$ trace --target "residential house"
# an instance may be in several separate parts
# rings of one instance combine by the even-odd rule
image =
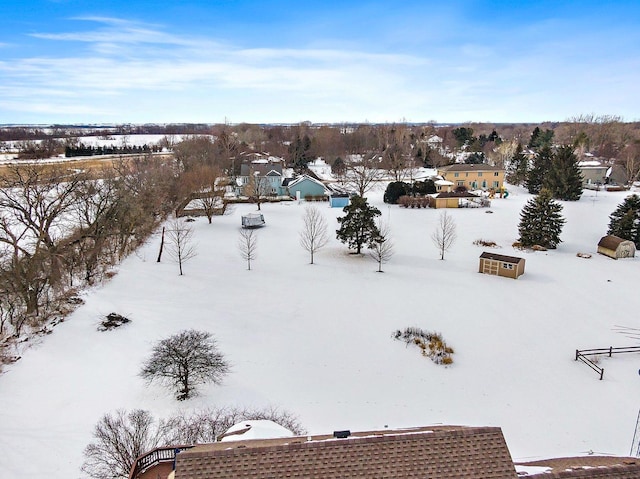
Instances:
[[[488,190],[492,189],[497,191],[503,187],[505,173],[504,169],[485,164],[454,164],[438,168],[438,173],[443,179],[454,183],[454,189],[460,187],[464,187],[469,190]],[[435,187],[440,191],[446,191],[446,187],[440,186]]]
[[[634,242],[612,235],[608,235],[603,237],[602,237],[598,244],[597,251],[599,253],[614,259],[623,258],[634,258],[636,250]]]
[[[517,257],[502,255],[488,252],[484,252],[480,255],[479,272],[481,273],[501,276],[516,279],[524,273],[525,269],[525,259]]]
[[[578,162],[578,169],[579,169],[583,179],[583,186],[588,187],[591,185],[597,186],[607,183],[608,175],[608,171],[610,174],[610,166],[597,160],[587,160],[585,161]]]
[[[269,160],[258,160],[253,162],[241,163],[240,174],[237,179],[238,190],[238,194],[245,194],[245,190],[251,183],[255,181],[260,183],[260,188],[264,196],[279,196],[284,194],[282,186],[283,178],[283,167],[281,162]]]
[[[436,477],[440,479],[517,479],[515,468],[500,427],[433,426],[417,428],[362,432],[338,431],[331,435],[239,440],[198,445],[175,454],[175,479],[222,479],[246,477],[261,479],[292,477],[303,477],[317,479],[333,479],[339,477],[362,478],[386,478],[403,479],[419,477]],[[131,478],[157,477],[149,467],[146,471],[132,471]]]
[[[327,195],[328,191],[324,184],[318,180],[306,174],[298,177],[288,182],[286,188],[287,194],[293,198],[300,199],[317,199],[321,198],[324,199]]]
[[[132,468],[128,479],[222,479],[246,477],[261,479],[292,477],[320,479],[349,478],[357,479],[384,478],[404,479],[413,478],[463,479],[634,479],[640,477],[640,459],[632,457],[600,456],[593,455],[545,459],[514,464],[499,427],[438,426],[352,433],[347,430],[324,436],[290,436],[287,430],[266,425],[258,430],[254,420],[248,425],[242,423],[232,428],[222,436],[221,442],[191,446],[170,446],[155,449],[139,457]]]
[[[583,180],[583,187],[590,189],[596,189],[600,185],[625,185],[628,180],[628,175],[623,165],[601,158],[593,158],[578,163],[578,167],[581,173]]]

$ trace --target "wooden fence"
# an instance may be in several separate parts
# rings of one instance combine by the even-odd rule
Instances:
[[[640,346],[630,346],[628,347],[618,347],[600,348],[592,349],[576,350],[575,359],[577,361],[581,361],[597,373],[598,373],[602,381],[604,373],[604,368],[599,367],[593,360],[589,359],[589,356],[597,356],[606,355],[611,358],[613,354],[630,353],[640,353]]]

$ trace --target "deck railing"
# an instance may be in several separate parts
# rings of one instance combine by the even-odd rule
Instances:
[[[129,475],[129,479],[134,479],[152,467],[160,463],[167,462],[174,462],[176,454],[181,451],[193,447],[192,445],[179,445],[177,446],[158,447],[138,457],[132,467]]]

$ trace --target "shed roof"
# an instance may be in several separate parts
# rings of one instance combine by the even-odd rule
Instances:
[[[608,235],[603,237],[602,237],[598,244],[599,247],[601,247],[612,250],[616,250],[619,245],[625,241],[629,241],[614,235]]]
[[[493,260],[500,261],[508,263],[517,264],[525,259],[518,257],[510,256],[498,254],[490,252],[483,252],[480,256],[480,258]]]
[[[355,433],[344,439],[337,439],[332,436],[322,436],[228,442],[197,446],[176,455],[176,479],[219,479],[233,477],[251,477],[255,479],[265,479],[275,477],[306,477],[316,479],[379,477],[392,477],[396,479],[419,477],[437,477],[441,479],[464,479],[468,478],[501,479],[516,479],[516,472],[500,428],[488,427],[437,426],[433,427],[398,430],[390,430]]]
[[[475,194],[467,192],[467,191],[462,192],[458,192],[452,191],[454,192],[442,192],[437,195],[436,198],[478,198],[479,196]]]

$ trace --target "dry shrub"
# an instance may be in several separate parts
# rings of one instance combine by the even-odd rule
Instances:
[[[494,242],[481,239],[478,239],[473,242],[474,245],[479,246],[496,248],[500,247]]]
[[[393,334],[394,339],[404,341],[406,345],[413,344],[419,347],[423,356],[428,357],[437,364],[452,364],[453,360],[451,356],[454,352],[453,348],[447,346],[440,333],[425,331],[416,327],[407,327],[404,331],[398,330]]]

